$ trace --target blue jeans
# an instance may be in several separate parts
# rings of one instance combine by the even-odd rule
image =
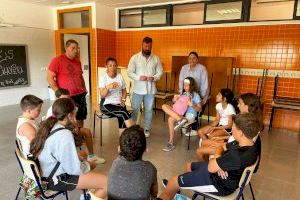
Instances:
[[[153,105],[155,96],[154,94],[142,95],[138,95],[140,94],[133,93],[132,98],[132,107],[133,111],[132,116],[133,121],[136,122],[138,114],[139,113],[142,102],[144,103],[145,120],[145,124],[144,129],[146,130],[150,130],[152,118]]]

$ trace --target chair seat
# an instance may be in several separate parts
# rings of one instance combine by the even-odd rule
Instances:
[[[215,199],[222,200],[235,200],[237,197],[240,189],[239,188],[235,190],[232,194],[225,196],[219,196],[209,193],[202,193],[209,197],[211,197]]]
[[[51,196],[56,194],[60,192],[58,191],[57,191],[48,190],[44,191],[44,194],[47,196]]]
[[[296,110],[300,110],[300,104],[298,104],[294,103],[296,104],[280,102],[279,103],[274,101],[273,100],[271,105],[274,106],[272,107],[287,109]]]

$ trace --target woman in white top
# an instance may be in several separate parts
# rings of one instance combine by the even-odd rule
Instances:
[[[16,136],[18,144],[20,149],[23,154],[24,158],[27,158],[27,155],[30,154],[30,143],[32,140],[36,135],[38,128],[35,121],[39,116],[43,102],[41,99],[33,95],[26,95],[21,99],[20,106],[22,110],[22,116],[19,117],[16,129]]]
[[[216,115],[215,119],[211,124],[206,126],[198,130],[199,135],[203,140],[208,139],[215,137],[217,137],[220,139],[228,139],[231,133],[232,123],[232,116],[236,114],[235,109],[231,103],[232,103],[233,99],[234,98],[233,93],[230,89],[226,88],[225,89],[221,89],[221,90],[216,97],[216,103],[217,101],[216,110]]]
[[[127,95],[126,86],[125,82],[121,74],[117,72],[117,62],[115,58],[109,58],[106,60],[107,72],[100,79],[99,84],[101,101],[100,106],[101,111],[107,115],[118,118],[119,128],[119,134],[121,134],[125,128],[131,127],[133,124],[130,113],[126,109],[125,103]]]

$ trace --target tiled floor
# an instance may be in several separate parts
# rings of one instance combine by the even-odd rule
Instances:
[[[272,134],[262,133],[262,140],[263,145],[262,158],[259,171],[254,176],[251,182],[255,191],[256,199],[261,200],[270,199],[274,200],[281,199],[300,199],[300,133],[283,130],[273,129]],[[167,137],[167,127],[166,122],[163,122],[163,115],[159,111],[153,118],[151,136],[148,140],[148,147],[149,151],[145,154],[144,159],[149,160],[154,163],[158,170],[159,190],[163,188],[160,182],[162,178],[181,173],[185,162],[195,160],[195,155],[194,151],[198,143],[198,137],[193,137],[191,141],[191,150],[187,151],[187,145],[185,136],[177,135],[177,146],[174,151],[166,153],[161,150],[165,144]],[[14,199],[17,189],[17,185],[21,174],[13,152],[15,148],[15,129],[17,116],[20,115],[20,111],[19,106],[8,106],[0,108],[0,125],[1,129],[0,134],[0,200]],[[100,147],[99,142],[98,127],[96,130],[96,137],[94,142],[95,152],[108,161],[103,165],[97,165],[96,171],[107,174],[112,162],[117,155],[117,150],[118,132],[116,119],[109,120],[105,120],[104,125],[103,146]],[[89,118],[86,122],[86,126],[92,128],[92,112],[90,112]],[[72,192],[70,196],[72,200],[79,199],[79,192]],[[42,117],[51,102],[46,102],[43,107],[43,111]],[[246,189],[246,199],[251,199],[248,186]],[[24,199],[21,194],[20,199]],[[97,120],[97,128],[99,125]]]

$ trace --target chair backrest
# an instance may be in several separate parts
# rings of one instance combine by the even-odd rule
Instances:
[[[32,161],[24,158],[23,155],[18,148],[15,151],[16,156],[23,170],[25,175],[26,175],[30,178],[36,182],[38,181],[39,183],[41,180],[41,178],[39,170],[35,162]],[[37,176],[37,179],[36,176],[34,174],[34,172]],[[36,171],[33,171],[34,170]]]
[[[248,185],[251,179],[252,175],[259,160],[259,157],[258,157],[255,163],[245,168],[239,183],[239,186],[241,190],[247,185]]]
[[[96,196],[95,195],[93,192],[89,191],[90,197],[91,195],[91,200],[105,200],[101,198]]]

